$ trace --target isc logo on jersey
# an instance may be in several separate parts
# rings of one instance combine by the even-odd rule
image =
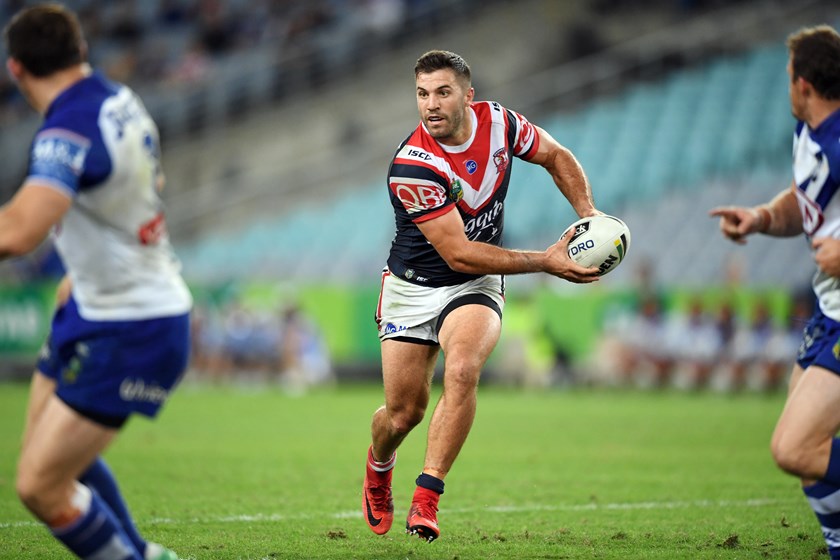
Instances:
[[[432,160],[432,156],[426,152],[421,150],[415,149],[407,149],[407,157],[419,159],[423,161],[428,161]]]

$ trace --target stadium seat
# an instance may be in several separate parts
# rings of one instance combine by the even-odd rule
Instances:
[[[534,120],[577,155],[590,180],[598,207],[607,212],[622,213],[632,230],[635,251],[672,255],[663,261],[661,274],[669,281],[712,281],[733,249],[725,244],[707,242],[717,225],[705,215],[708,208],[744,197],[754,203],[788,180],[777,164],[789,155],[792,128],[784,69],[787,51],[775,44],[674,73],[657,82],[636,85],[618,95],[594,102],[571,113],[550,114]],[[217,276],[231,274],[230,263],[246,271],[263,271],[298,278],[340,277],[349,280],[366,278],[383,266],[393,232],[393,216],[383,186],[378,183],[349,187],[332,198],[271,221],[253,224],[240,233],[208,238],[182,250],[187,273]],[[541,168],[516,161],[506,207],[506,245],[525,248],[545,248],[577,217]],[[744,260],[756,275],[785,282],[783,259],[764,259],[750,247]],[[631,273],[626,271],[610,276],[611,281]],[[212,270],[224,262],[222,272]],[[667,251],[677,245],[682,251]]]

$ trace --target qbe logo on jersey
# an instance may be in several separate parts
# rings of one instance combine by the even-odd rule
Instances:
[[[432,182],[424,182],[417,179],[414,183],[400,183],[392,186],[394,192],[402,203],[408,213],[411,214],[435,208],[444,204],[446,200],[446,196],[439,184]]]

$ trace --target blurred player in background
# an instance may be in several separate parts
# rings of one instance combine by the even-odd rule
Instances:
[[[598,280],[598,268],[582,268],[567,255],[570,231],[544,252],[502,249],[503,210],[514,156],[545,168],[580,217],[598,215],[585,174],[575,157],[545,132],[519,114],[493,102],[475,102],[469,66],[459,55],[444,50],[425,53],[415,65],[416,101],[422,123],[400,145],[389,169],[389,193],[396,217],[396,234],[384,274],[376,316],[381,344],[385,404],[374,413],[363,493],[363,512],[370,529],[380,535],[388,531],[393,521],[391,479],[398,445],[423,418],[430,398],[431,380],[440,349],[445,355],[444,388],[429,425],[426,454],[406,523],[407,531],[430,541],[438,537],[437,512],[445,478],[468,435],[476,410],[476,392],[481,369],[499,339],[504,298],[503,274],[544,272],[572,282],[585,283]]]
[[[836,437],[840,424],[840,198],[836,195],[840,184],[840,35],[828,25],[800,30],[788,38],[789,61],[787,70],[792,111],[798,122],[794,137],[792,185],[766,204],[755,207],[723,207],[712,210],[711,215],[720,217],[720,229],[727,238],[742,244],[749,234],[760,233],[775,236],[792,236],[804,233],[812,249],[817,268],[812,285],[819,304],[804,331],[798,357],[791,375],[788,398],[773,435],[771,447],[775,461],[784,470],[802,479],[804,492],[821,525],[831,558],[840,559],[840,440]]]
[[[188,354],[191,296],[181,276],[165,230],[159,192],[163,186],[157,128],[134,92],[95,73],[86,62],[87,49],[76,15],[59,5],[43,5],[21,10],[5,28],[8,71],[29,103],[45,118],[32,144],[27,178],[12,200],[0,208],[0,258],[23,255],[35,249],[51,231],[68,273],[59,286],[58,306],[32,382],[16,487],[23,504],[78,558],[104,560],[173,560],[177,556],[158,544],[145,542],[137,532],[112,475],[100,456],[132,413],[155,416],[186,368]]]

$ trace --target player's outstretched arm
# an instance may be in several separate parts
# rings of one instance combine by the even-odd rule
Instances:
[[[57,224],[72,205],[72,199],[66,194],[53,187],[36,183],[28,183],[16,193],[11,200],[0,208],[0,259],[27,254],[39,246],[48,235],[52,227]]]
[[[453,205],[453,210],[433,219],[417,224],[421,231],[445,261],[450,268],[458,272],[473,274],[513,274],[539,272],[545,272],[575,283],[586,283],[598,280],[598,269],[581,267],[568,256],[568,243],[572,233],[568,230],[562,239],[544,252],[511,250],[484,243],[471,241],[466,237],[462,218]]]
[[[580,218],[601,214],[595,207],[591,188],[582,167],[572,152],[560,144],[547,132],[539,127],[534,126],[539,136],[539,149],[529,161],[542,166],[548,171],[554,182],[572,206]]]
[[[787,237],[797,235],[803,232],[802,220],[795,194],[795,184],[790,189],[780,192],[770,203],[753,207],[741,207],[733,206],[713,208],[710,212],[710,216],[720,218],[719,226],[723,235],[734,242],[741,244],[746,243],[746,237],[757,232],[778,237]]]

